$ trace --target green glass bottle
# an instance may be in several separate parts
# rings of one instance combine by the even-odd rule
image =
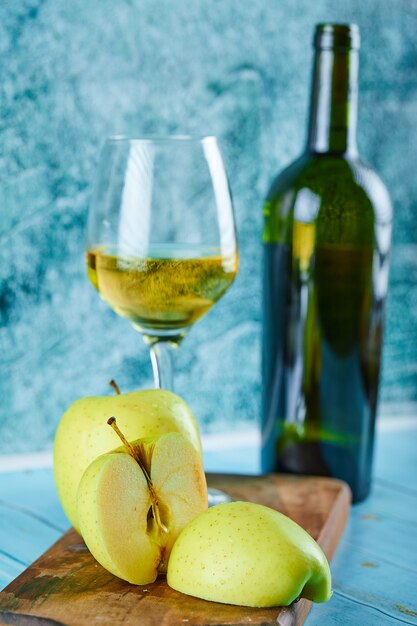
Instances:
[[[391,203],[386,189],[377,174],[359,159],[356,140],[359,46],[359,28],[354,25],[319,24],[316,28],[314,41],[315,57],[308,140],[305,152],[274,180],[264,206],[264,323],[263,346],[263,419],[262,470],[334,476],[348,481],[355,502],[365,498],[369,493],[383,330],[383,313],[388,284],[388,271],[392,217]]]

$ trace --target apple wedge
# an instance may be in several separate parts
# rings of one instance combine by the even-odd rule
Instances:
[[[307,532],[291,519],[275,510],[251,502],[231,502],[212,507],[193,520],[180,535],[173,548],[168,567],[167,582],[175,590],[207,600],[225,603],[257,607],[286,606],[301,597],[317,602],[325,602],[332,596],[330,567],[321,548]]]
[[[148,584],[155,580],[159,572],[165,572],[172,547],[179,534],[188,523],[207,508],[207,487],[201,457],[192,444],[182,434],[173,432],[155,438],[141,439],[122,447],[98,457],[87,469],[80,482],[77,495],[78,519],[82,536],[91,553],[102,566],[115,575],[133,584]]]

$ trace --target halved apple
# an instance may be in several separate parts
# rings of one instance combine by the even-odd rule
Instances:
[[[83,398],[74,402],[62,417],[57,430],[54,443],[54,472],[57,491],[65,513],[76,530],[80,531],[77,515],[76,495],[82,475],[95,458],[114,449],[118,444],[114,433],[102,421],[115,414],[119,423],[129,441],[147,437],[156,437],[169,432],[181,432],[194,446],[201,456],[201,445],[198,425],[190,409],[184,400],[171,392],[161,389],[149,389],[111,396]]]
[[[182,529],[200,513],[207,508],[207,487],[201,457],[191,443],[182,434],[172,432],[156,438],[141,439],[98,457],[83,474],[77,493],[78,517],[81,533],[91,553],[102,566],[115,575],[134,584],[147,584],[155,580],[159,572],[165,572],[172,547]]]

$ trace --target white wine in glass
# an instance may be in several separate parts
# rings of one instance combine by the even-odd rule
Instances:
[[[228,289],[236,276],[238,265],[237,241],[231,196],[222,157],[215,137],[196,138],[187,136],[136,138],[117,136],[107,140],[102,151],[93,199],[89,212],[87,244],[87,265],[88,277],[103,299],[116,313],[130,321],[150,346],[155,383],[156,387],[173,388],[171,357],[171,349],[178,346],[192,325],[207,312]]]
[[[191,325],[204,315],[225,292],[234,280],[237,270],[237,254],[222,256],[220,249],[190,246],[182,248],[175,245],[165,246],[151,245],[146,258],[122,257],[103,247],[87,251],[88,276],[104,300],[121,316],[129,320],[133,326],[152,341],[160,340],[163,333],[175,341],[185,333]]]

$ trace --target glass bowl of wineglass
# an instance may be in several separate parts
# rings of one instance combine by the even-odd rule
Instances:
[[[120,316],[127,319],[149,345],[155,383],[155,387],[173,390],[172,350],[178,347],[191,328],[224,294],[234,281],[238,268],[238,251],[234,215],[230,190],[220,149],[215,136],[199,137],[184,136],[135,138],[115,135],[106,141],[101,153],[93,198],[89,211],[87,233],[87,270],[89,279],[105,302]]]

